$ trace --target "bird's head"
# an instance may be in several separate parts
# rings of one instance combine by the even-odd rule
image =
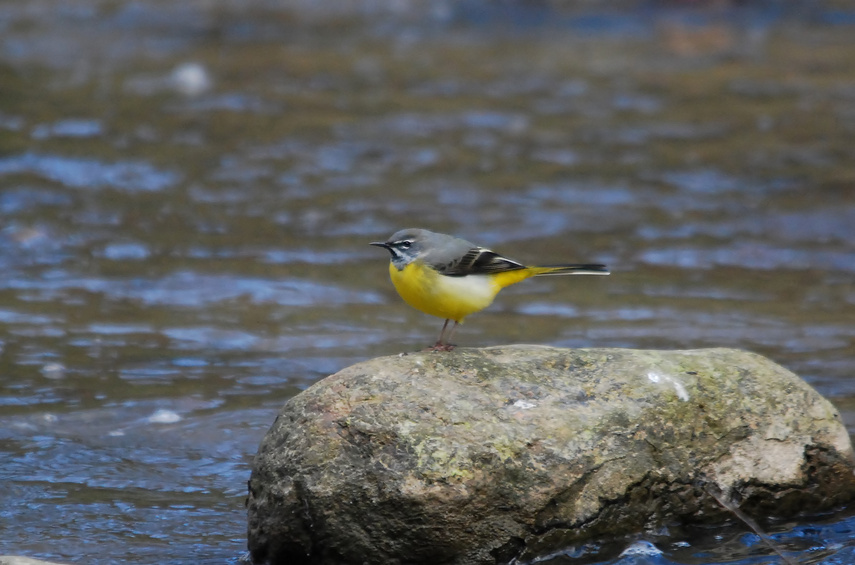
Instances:
[[[412,228],[398,231],[394,234],[385,242],[371,242],[370,245],[386,248],[390,252],[392,263],[400,270],[423,255],[426,250],[426,245],[432,233],[427,230]]]

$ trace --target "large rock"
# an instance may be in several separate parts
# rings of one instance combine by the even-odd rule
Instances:
[[[708,492],[739,501],[745,513],[789,515],[804,510],[829,508],[855,498],[851,442],[834,407],[794,374],[760,356],[736,350],[650,351],[611,349],[570,350],[534,346],[509,346],[378,358],[346,368],[289,400],[265,437],[254,462],[248,497],[249,546],[254,563],[380,563],[480,564],[506,562],[517,556],[528,559],[583,539],[638,530],[674,520],[716,520],[727,514]]]

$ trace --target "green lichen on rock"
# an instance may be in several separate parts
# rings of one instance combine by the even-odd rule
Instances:
[[[349,367],[317,383],[288,402],[260,446],[249,485],[249,547],[256,563],[500,563],[520,555],[527,559],[581,539],[628,532],[673,520],[712,520],[725,512],[706,492],[708,486],[743,500],[743,508],[786,514],[797,508],[830,508],[855,497],[851,442],[833,406],[794,374],[760,356],[737,350],[645,351],[615,349],[570,350],[535,346],[513,346],[414,354],[375,359]]]

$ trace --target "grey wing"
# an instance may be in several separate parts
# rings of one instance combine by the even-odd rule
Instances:
[[[524,265],[500,255],[488,249],[473,247],[460,256],[448,262],[431,265],[438,271],[447,276],[464,276],[474,274],[488,274],[523,269]]]

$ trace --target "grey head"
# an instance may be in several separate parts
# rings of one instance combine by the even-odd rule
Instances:
[[[421,260],[435,268],[442,270],[445,266],[457,261],[468,252],[477,246],[463,239],[418,228],[407,228],[394,233],[386,242],[371,242],[372,245],[386,248],[391,253],[393,265],[400,270],[415,260]]]

